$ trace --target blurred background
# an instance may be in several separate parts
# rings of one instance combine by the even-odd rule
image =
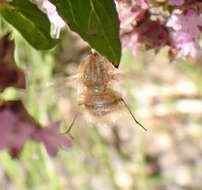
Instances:
[[[119,117],[115,124],[95,125],[90,122],[80,115],[77,119],[71,132],[73,138],[73,147],[67,150],[61,149],[55,157],[49,157],[41,144],[32,142],[27,143],[19,159],[12,159],[6,151],[0,151],[0,190],[7,190],[136,190],[202,190],[202,96],[202,66],[200,61],[194,61],[187,62],[180,60],[169,64],[166,47],[156,55],[151,51],[144,52],[143,47],[136,56],[132,55],[130,50],[124,49],[119,69],[127,76],[120,79],[120,87],[125,99],[136,118],[148,129],[147,133],[132,121],[130,117]],[[65,78],[77,73],[79,63],[90,51],[89,47],[76,35],[67,31],[63,31],[58,47],[48,52],[40,52],[35,50],[25,42],[19,34],[14,30],[13,35],[16,44],[15,57],[18,65],[26,71],[28,83],[28,88],[24,91],[7,88],[1,96],[8,100],[21,97],[30,114],[43,125],[47,125],[56,120],[63,120],[61,131],[63,131],[69,126],[75,114],[78,110],[76,89],[74,85],[64,83]]]

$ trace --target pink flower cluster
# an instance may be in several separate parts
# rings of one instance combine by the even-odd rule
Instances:
[[[59,132],[60,126],[60,122],[55,122],[49,126],[44,128],[37,129],[33,135],[33,139],[37,141],[42,142],[46,148],[47,152],[51,155],[55,155],[57,153],[58,147],[69,148],[72,146],[71,140],[64,135]]]
[[[200,45],[196,42],[196,38],[199,37],[200,32],[199,27],[202,26],[202,19],[199,15],[198,16],[194,10],[188,10],[184,13],[179,11],[180,10],[175,10],[172,14],[170,18],[167,23],[167,26],[172,28],[173,29],[172,34],[173,45],[178,49],[179,49],[183,57],[185,57],[189,55],[194,58],[199,58],[201,49]]]
[[[161,46],[166,45],[169,43],[168,32],[166,27],[162,24],[160,20],[151,20],[150,17],[150,11],[149,13],[150,5],[149,0],[129,0],[127,1],[116,1],[116,4],[119,15],[119,17],[121,24],[121,28],[120,35],[122,42],[123,47],[131,47],[133,54],[135,55],[139,47],[142,43],[146,45],[147,48],[154,48],[157,52]]]
[[[31,135],[34,131],[34,129],[29,123],[25,122],[21,123],[16,117],[16,115],[9,110],[4,110],[0,111],[0,122],[1,120],[0,127],[0,151],[1,149],[5,149],[8,150],[14,157],[19,151],[20,153],[25,143],[31,136]]]
[[[185,0],[169,0],[169,2],[167,2],[171,5],[174,5],[179,6],[183,5],[184,1]]]
[[[18,157],[20,154],[25,144],[28,140],[32,140],[43,143],[48,153],[52,156],[56,154],[59,147],[62,146],[68,148],[72,146],[71,140],[64,135],[59,132],[60,122],[56,122],[51,125],[47,127],[43,128],[32,119],[28,114],[23,105],[20,101],[9,101],[0,106],[0,150],[4,149],[10,152],[13,157]]]
[[[202,23],[202,19],[199,14],[202,8],[200,1],[194,0],[173,0],[165,1],[161,3],[154,3],[154,1],[144,0],[117,0],[115,1],[118,12],[121,25],[121,29],[120,34],[123,46],[131,47],[132,51],[135,55],[140,45],[140,44],[144,44],[146,48],[153,48],[157,52],[160,48],[165,46],[169,46],[171,50],[180,54],[182,58],[186,58],[188,56],[195,58],[199,58],[201,50],[201,48],[197,40],[200,35]]]

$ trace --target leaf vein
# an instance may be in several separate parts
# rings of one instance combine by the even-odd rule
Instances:
[[[100,23],[100,27],[102,25],[101,22],[101,21],[98,14],[96,13],[94,4],[94,0],[90,0],[90,4],[91,4],[92,11],[94,11],[95,15],[96,16],[98,21]],[[105,39],[109,46],[109,48],[110,48],[113,55],[114,59],[116,59],[116,57],[112,47],[111,46],[109,41],[105,34],[105,32],[103,32],[103,35]],[[101,6],[104,8],[100,2],[98,0],[98,2],[100,5]]]

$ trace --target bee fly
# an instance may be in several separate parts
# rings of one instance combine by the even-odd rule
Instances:
[[[121,111],[125,107],[135,122],[145,130],[147,130],[142,124],[138,122],[119,92],[114,89],[113,85],[116,80],[120,75],[120,72],[115,68],[113,66],[106,58],[95,52],[93,52],[85,58],[80,64],[77,75],[75,77],[78,87],[78,104],[82,112],[84,112],[94,119],[98,120],[98,121],[117,111]],[[72,122],[70,126],[65,133],[69,133],[79,113],[77,113]]]

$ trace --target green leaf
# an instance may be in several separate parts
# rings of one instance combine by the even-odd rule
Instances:
[[[77,33],[86,41],[90,44],[90,46],[109,59],[114,65],[118,67],[120,61],[121,53],[121,45],[119,35],[119,21],[114,2],[114,0],[50,0],[56,6],[58,11],[60,15],[68,24],[71,29]]]
[[[28,42],[35,48],[41,50],[49,49],[55,46],[57,40],[51,38],[50,33],[50,23],[46,15],[39,10],[36,5],[35,5],[27,0],[16,0],[12,2],[13,3],[0,5],[0,12],[6,21],[15,27]]]

